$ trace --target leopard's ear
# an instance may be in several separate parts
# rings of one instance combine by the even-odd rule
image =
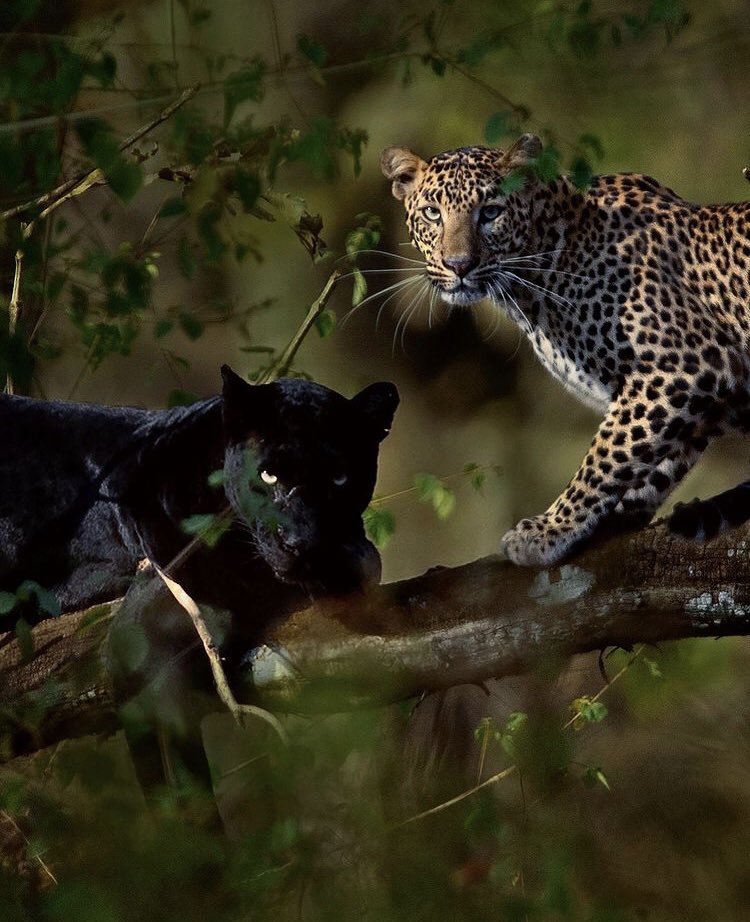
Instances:
[[[538,137],[532,134],[524,134],[506,151],[502,152],[498,164],[505,173],[531,165],[542,151],[542,143]]]
[[[368,427],[374,428],[378,441],[382,441],[389,434],[395,412],[400,400],[396,386],[389,382],[380,382],[368,386],[349,401],[365,419]]]
[[[406,148],[390,147],[382,151],[380,160],[382,172],[392,183],[392,193],[397,199],[402,200],[415,189],[421,175],[427,164],[416,154]]]

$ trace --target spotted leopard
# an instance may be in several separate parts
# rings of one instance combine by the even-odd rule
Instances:
[[[603,525],[621,520],[643,524],[697,460],[710,440],[729,430],[750,431],[750,203],[700,206],[686,201],[651,177],[635,174],[598,175],[587,189],[578,189],[568,177],[541,183],[533,168],[542,147],[538,137],[525,134],[507,150],[472,146],[443,152],[426,161],[406,148],[385,149],[380,162],[396,198],[403,201],[412,241],[425,257],[427,277],[446,303],[466,306],[489,296],[521,327],[543,365],[581,401],[604,415],[592,444],[570,484],[543,514],[520,522],[501,539],[506,556],[520,565],[549,566],[561,560]],[[709,500],[678,507],[670,520],[674,531],[708,538],[725,526],[750,518],[750,482]]]

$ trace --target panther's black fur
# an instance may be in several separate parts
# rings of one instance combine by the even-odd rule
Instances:
[[[240,656],[260,639],[269,623],[304,605],[312,593],[350,591],[380,577],[379,555],[366,537],[361,517],[374,489],[379,444],[389,430],[398,401],[397,389],[388,383],[373,384],[350,400],[316,383],[284,379],[268,385],[249,385],[224,365],[222,394],[185,408],[157,411],[77,405],[0,396],[0,589],[13,592],[23,580],[33,580],[55,592],[64,610],[73,610],[123,592],[144,556],[165,568],[190,540],[181,525],[188,516],[219,513],[229,505],[234,521],[213,548],[200,544],[171,575],[208,613],[219,608],[230,614],[214,624],[229,678]],[[207,783],[207,766],[200,742],[199,719],[211,706],[212,679],[191,623],[157,579],[145,579],[131,590],[110,628],[109,663],[115,701],[119,704],[142,787],[149,793],[164,776],[153,734],[170,737],[171,749],[190,774]],[[209,474],[223,468],[223,489],[209,486]]]

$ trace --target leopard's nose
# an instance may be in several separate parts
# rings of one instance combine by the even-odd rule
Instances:
[[[479,263],[479,258],[475,256],[468,257],[463,255],[455,257],[444,257],[442,261],[444,266],[452,271],[461,279],[467,276]]]

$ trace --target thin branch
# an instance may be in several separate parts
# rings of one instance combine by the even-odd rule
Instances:
[[[277,359],[259,379],[257,383],[267,383],[287,374],[299,348],[318,318],[322,314],[333,291],[342,274],[341,269],[336,269],[329,277],[319,296],[310,307],[304,320],[288,344]]]
[[[511,776],[519,771],[518,764],[513,764],[485,780],[449,799],[431,808],[425,810],[393,825],[392,829],[400,828],[441,812],[472,796],[478,792]],[[641,646],[624,666],[595,694],[590,698],[592,702],[597,701],[631,668],[643,651]],[[579,715],[575,715],[562,726],[563,731],[570,729],[579,719]]]
[[[0,214],[0,218],[5,219],[12,218],[33,207],[45,206],[52,203],[71,192],[75,187],[84,182],[98,171],[94,170],[79,174],[52,190],[37,198],[18,205]],[[141,127],[118,145],[119,152],[125,151],[152,130],[171,117],[175,112],[196,95],[201,85],[196,83],[182,92],[180,96],[164,109],[153,119]],[[83,117],[91,117],[91,112],[85,112]],[[161,101],[161,97],[151,102]],[[50,208],[42,214],[49,213]]]

